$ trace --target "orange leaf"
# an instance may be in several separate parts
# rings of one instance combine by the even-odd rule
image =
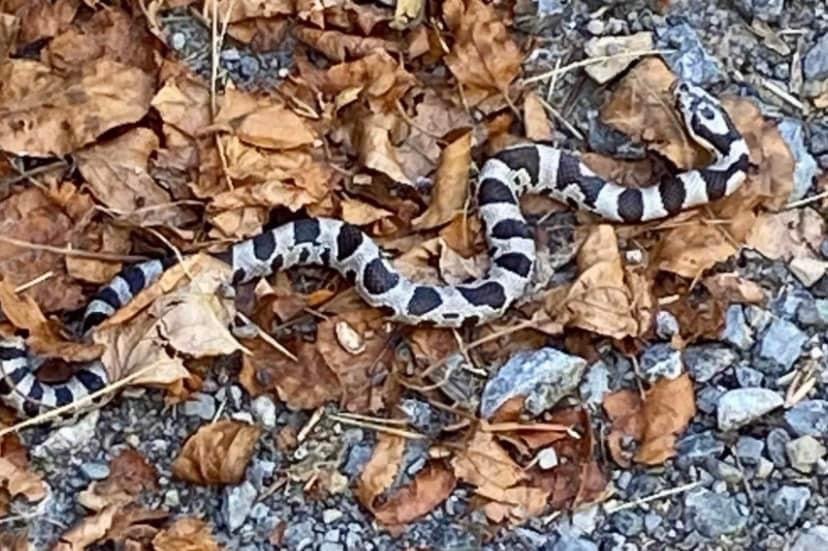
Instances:
[[[172,473],[179,478],[199,485],[222,484],[237,484],[241,481],[261,431],[258,427],[230,420],[224,420],[202,426],[186,441],[182,450],[172,465]]]

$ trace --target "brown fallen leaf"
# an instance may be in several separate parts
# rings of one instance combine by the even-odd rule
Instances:
[[[152,544],[155,551],[220,551],[221,548],[214,539],[209,525],[200,519],[185,517],[176,520],[172,525],[161,531],[153,538]]]
[[[457,213],[462,212],[466,206],[468,191],[468,181],[471,158],[471,143],[472,134],[468,132],[450,144],[443,150],[435,179],[435,183],[430,204],[424,213],[412,221],[414,229],[428,229],[445,224],[453,219]]]
[[[155,182],[148,172],[149,157],[160,147],[158,137],[150,129],[137,128],[110,141],[94,145],[77,153],[78,168],[98,202],[109,209],[117,216],[133,224],[145,227],[155,225],[183,226],[195,220],[195,216],[182,207],[173,203],[169,193]]]
[[[342,393],[339,381],[334,373],[327,365],[315,344],[300,340],[292,351],[299,360],[295,362],[261,339],[244,341],[244,345],[253,354],[243,356],[242,370],[239,377],[242,386],[254,397],[268,391],[275,391],[281,401],[291,410],[312,410],[326,403],[339,399]]]
[[[381,432],[377,436],[377,442],[371,459],[367,462],[360,475],[356,490],[357,497],[367,508],[372,509],[376,498],[391,487],[398,473],[406,446],[406,438]]]
[[[626,389],[615,392],[606,396],[603,403],[604,409],[613,422],[613,428],[608,438],[609,447],[614,460],[620,465],[629,466],[632,461],[647,465],[659,465],[676,454],[675,445],[676,439],[685,429],[696,412],[695,399],[692,380],[686,373],[675,379],[660,379],[645,392],[643,400],[636,391]],[[634,452],[625,449],[622,444],[625,437],[631,437],[639,444]]]
[[[222,420],[202,426],[186,441],[179,455],[172,464],[173,475],[183,480],[200,485],[227,484],[238,484],[243,478],[245,470],[261,432],[261,428],[231,420]]]
[[[2,456],[0,456],[0,489],[8,493],[9,497],[23,496],[30,502],[41,501],[46,495],[47,486],[41,477],[31,470],[26,452],[16,434],[4,436],[1,442],[2,446]]]
[[[54,3],[47,0],[32,0],[27,2],[23,2],[16,14],[20,21],[20,32],[19,41],[22,46],[41,39],[53,37],[70,24],[74,18],[80,5],[79,0],[58,0]]]
[[[390,52],[395,52],[399,50],[397,43],[380,38],[356,36],[332,30],[324,30],[307,27],[299,27],[294,30],[294,34],[298,40],[317,50],[333,61],[339,62],[369,54],[376,50],[382,50]]]
[[[527,93],[524,103],[524,115],[525,135],[527,139],[535,141],[551,141],[553,137],[552,129],[543,104],[541,99],[534,91]]]
[[[766,298],[766,294],[763,288],[757,283],[744,278],[737,273],[718,273],[707,277],[702,280],[703,284],[713,296],[726,300],[729,303],[760,304],[764,302]]]
[[[118,505],[110,505],[94,515],[88,516],[82,519],[69,530],[60,536],[60,541],[53,547],[53,551],[82,551],[97,542],[112,542],[125,548],[137,548],[142,544],[148,544],[152,537],[159,530],[152,524],[166,519],[170,513],[150,510],[133,504],[125,507]]]
[[[511,82],[519,75],[523,56],[493,6],[478,0],[450,0],[443,3],[443,20],[454,35],[454,43],[444,61],[462,86],[464,94],[470,106],[476,106],[493,93],[505,94]]]
[[[295,113],[285,105],[268,98],[257,97],[231,88],[226,91],[221,108],[214,121],[216,125],[225,125],[233,130],[234,135],[244,143],[274,150],[286,150],[313,143],[316,138],[315,133],[306,120]]]
[[[387,526],[400,526],[411,522],[429,513],[447,499],[455,487],[456,480],[451,470],[442,463],[431,462],[418,472],[413,481],[396,492],[380,505],[374,507],[372,511],[377,520]]]
[[[103,58],[84,65],[81,71],[65,77],[56,74],[39,62],[22,59],[9,60],[0,65],[0,80],[9,84],[0,90],[0,149],[19,155],[48,156],[63,156],[89,144],[106,131],[124,124],[136,122],[147,113],[154,85],[153,78],[137,68],[127,66]]]
[[[610,225],[600,224],[591,228],[578,253],[577,260],[579,275],[564,294],[554,289],[548,295],[545,308],[552,319],[571,327],[575,327],[619,339],[629,336],[637,336],[642,329],[633,310],[634,301],[646,307],[647,296],[634,297],[626,282],[614,228]],[[637,286],[639,292],[644,293],[647,289]]]
[[[383,374],[389,371],[390,354],[386,321],[379,310],[368,308],[364,308],[341,313],[322,322],[318,325],[316,346],[325,362],[338,378],[342,391],[341,406],[349,411],[360,412],[377,411],[385,402],[382,383],[384,379]],[[347,332],[354,342],[345,342],[340,335]]]
[[[82,218],[92,209],[93,205],[88,195],[78,193],[77,188],[65,183],[55,190],[44,190],[38,187],[29,187],[0,202],[0,236],[60,248],[72,243],[81,231]],[[63,255],[41,250],[36,247],[21,247],[0,240],[0,271],[7,282],[15,286],[23,284],[48,273],[52,276],[45,282],[28,288],[23,294],[32,298],[45,313],[80,308],[86,301],[82,286],[67,275]]]
[[[92,482],[88,488],[79,494],[78,501],[86,508],[95,511],[100,511],[111,505],[123,505],[134,502],[144,490],[150,490],[157,489],[158,485],[157,481],[158,475],[157,470],[138,452],[128,447],[110,462],[110,474],[105,480]]]

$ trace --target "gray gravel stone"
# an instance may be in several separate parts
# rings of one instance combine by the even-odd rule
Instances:
[[[814,526],[802,531],[792,545],[790,551],[823,551],[828,548],[828,525]]]
[[[507,361],[487,383],[483,392],[480,409],[482,418],[488,419],[510,398],[520,395],[526,396],[525,407],[530,413],[537,415],[550,408],[563,397],[576,389],[587,364],[583,358],[563,353],[553,348],[546,347],[535,351],[523,351],[516,354]]]
[[[747,13],[758,19],[769,22],[776,21],[781,14],[784,8],[784,0],[737,0],[737,4]]]
[[[727,391],[719,400],[717,408],[717,415],[718,425],[721,430],[734,430],[752,423],[767,413],[783,405],[785,399],[776,392],[762,388],[743,388]]]
[[[817,171],[817,163],[806,147],[804,137],[805,131],[803,122],[796,119],[786,118],[777,125],[780,133],[795,157],[794,186],[789,197],[789,201],[795,201],[803,198],[812,185]]]
[[[236,486],[225,488],[225,496],[222,508],[222,513],[226,524],[230,532],[234,532],[240,528],[248,516],[257,496],[257,492],[252,483],[245,481]]]
[[[828,329],[828,299],[816,299],[816,300],[803,303],[797,310],[797,319],[800,324],[810,327],[814,327],[820,329]]]
[[[538,15],[542,16],[546,16],[557,15],[563,12],[564,7],[560,0],[538,0],[537,5],[537,11]]]
[[[762,453],[765,446],[765,442],[759,439],[748,436],[740,436],[737,442],[734,450],[735,454],[744,465],[757,465],[762,457]]]
[[[820,80],[828,78],[828,33],[824,33],[806,53],[803,60],[803,68],[805,78],[811,80]]]
[[[638,511],[626,509],[615,513],[610,518],[610,523],[615,530],[624,535],[630,537],[638,535],[644,528],[643,518]]]
[[[716,538],[722,535],[736,533],[742,530],[747,522],[747,517],[740,512],[734,499],[728,496],[720,495],[703,488],[689,492],[685,498],[685,521],[695,528],[701,534],[710,538]]]
[[[194,393],[188,401],[184,402],[182,409],[183,415],[198,417],[205,420],[211,420],[215,414],[216,408],[215,399],[211,395],[203,393]]]
[[[785,526],[790,527],[795,525],[806,506],[811,496],[811,492],[808,488],[800,486],[784,486],[774,493],[766,507],[769,516],[774,520]]]
[[[695,29],[685,22],[681,22],[665,28],[657,28],[657,48],[672,49],[677,51],[665,55],[665,59],[672,70],[682,79],[697,84],[707,84],[720,81],[722,77],[721,65],[716,58],[707,53]]]
[[[652,534],[664,521],[663,517],[653,512],[648,512],[644,517],[644,523],[645,529],[648,533]]]
[[[723,340],[741,350],[748,350],[753,346],[754,342],[753,332],[751,328],[748,324],[743,309],[741,305],[730,305],[726,312],[725,327],[722,336]]]
[[[254,399],[251,403],[251,412],[258,423],[268,430],[272,430],[276,425],[276,405],[270,396],[262,395]]]
[[[823,436],[828,434],[828,400],[816,400],[807,400],[800,402],[790,409],[785,414],[785,420],[788,426],[798,435],[804,435]]]
[[[659,310],[656,315],[656,334],[663,339],[668,339],[679,333],[680,330],[678,321],[674,315],[670,312],[665,310]]]
[[[740,386],[744,388],[749,387],[761,387],[764,379],[764,374],[760,371],[745,365],[740,365],[735,368],[736,378]]]
[[[803,346],[809,337],[794,324],[781,318],[776,318],[772,323],[762,339],[759,353],[763,357],[779,364],[786,369],[790,369],[799,357]]]
[[[716,436],[712,431],[706,431],[682,438],[677,445],[677,451],[681,456],[689,459],[693,459],[719,456],[724,452],[725,446]]]
[[[801,472],[806,473],[812,472],[814,467],[817,463],[826,453],[826,449],[815,437],[808,435],[804,435],[787,443],[786,448],[787,456],[792,467]]]
[[[791,441],[791,437],[786,430],[779,428],[775,428],[770,431],[766,438],[766,442],[768,450],[768,455],[776,467],[782,468],[787,466],[787,444]]]
[[[609,370],[605,362],[599,360],[589,366],[584,377],[582,382],[579,387],[580,394],[583,401],[591,405],[600,405],[605,395],[609,393],[610,389],[609,376]]]
[[[727,346],[716,344],[689,345],[685,350],[683,356],[684,362],[688,370],[693,377],[695,381],[703,383],[709,381],[716,375],[737,362],[738,355]]]
[[[42,458],[70,453],[75,454],[85,447],[95,436],[95,431],[100,415],[100,410],[95,409],[81,418],[77,423],[60,427],[49,435],[45,441],[32,449],[31,453],[33,457]]]
[[[741,470],[737,467],[727,462],[713,459],[709,459],[706,462],[707,470],[713,474],[719,479],[733,486],[742,482],[744,476]]]
[[[570,535],[562,535],[556,542],[549,547],[550,551],[598,551],[598,546],[593,542],[587,539],[583,538],[574,537]]]
[[[640,361],[640,369],[644,380],[651,383],[664,378],[672,380],[681,375],[683,368],[681,357],[681,353],[670,345],[665,343],[659,343],[647,348],[643,354]]]
[[[81,470],[86,477],[91,480],[101,480],[106,478],[110,473],[110,469],[108,465],[104,463],[90,462],[86,462],[81,465]]]

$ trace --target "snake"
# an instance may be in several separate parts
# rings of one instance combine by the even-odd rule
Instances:
[[[642,187],[625,187],[596,175],[577,155],[543,142],[520,143],[502,149],[485,161],[472,188],[488,248],[490,267],[481,278],[455,285],[429,285],[410,280],[393,267],[386,253],[358,226],[333,218],[301,218],[263,232],[213,255],[231,266],[232,285],[240,285],[299,265],[315,265],[333,269],[346,278],[368,305],[382,309],[393,322],[441,327],[474,326],[500,317],[526,292],[536,261],[534,233],[521,212],[519,198],[525,194],[540,194],[615,223],[640,223],[659,219],[730,196],[744,181],[750,166],[748,145],[719,101],[698,85],[678,79],[669,87],[672,99],[689,138],[711,153],[712,161],[704,167],[666,174],[658,181]],[[100,360],[82,364],[66,382],[49,383],[38,380],[36,370],[37,361],[20,335],[0,339],[0,399],[24,417],[33,417],[59,407],[72,405],[109,384],[109,377]],[[176,259],[154,259],[127,266],[95,294],[87,306],[81,324],[82,339],[160,277]]]

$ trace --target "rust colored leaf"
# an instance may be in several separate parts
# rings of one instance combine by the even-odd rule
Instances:
[[[110,466],[110,474],[105,480],[93,482],[88,488],[79,494],[79,502],[88,509],[99,512],[109,505],[123,505],[134,502],[143,491],[157,489],[158,485],[157,480],[158,474],[155,468],[138,452],[129,447],[112,460]]]
[[[566,292],[564,298],[555,290],[548,295],[546,310],[557,321],[564,324],[620,339],[625,337],[638,335],[640,329],[633,311],[633,303],[648,300],[646,296],[634,297],[631,290],[626,283],[615,232],[611,225],[601,224],[591,228],[578,254],[577,260],[579,271],[579,276]],[[638,286],[639,292],[647,291]]]
[[[384,379],[383,374],[388,372],[391,357],[387,344],[388,335],[384,318],[377,309],[364,309],[348,311],[319,323],[317,337],[317,347],[324,360],[339,380],[343,392],[342,406],[349,411],[376,411],[385,401],[381,386],[376,382]],[[343,332],[343,327],[356,338],[356,346],[350,345],[339,337]]]
[[[47,487],[41,477],[30,469],[23,453],[0,457],[0,487],[13,497],[18,496],[23,496],[30,502],[35,502],[45,498]]]
[[[523,56],[509,34],[500,17],[491,5],[478,0],[469,0],[464,7],[464,0],[450,0],[443,3],[443,18],[449,28],[453,32],[455,41],[445,59],[446,64],[464,88],[464,93],[473,107],[493,93],[504,93],[512,81],[518,76]]]
[[[36,187],[30,187],[8,198],[0,204],[0,235],[18,240],[62,248],[72,242],[72,238],[79,233],[76,224],[92,207],[89,196],[78,194],[74,186],[66,184],[56,193],[48,193]],[[78,308],[86,302],[81,286],[67,275],[63,255],[43,251],[36,248],[19,247],[5,242],[0,242],[0,271],[7,282],[15,286],[26,283],[46,273],[52,274],[47,283],[33,286],[25,291],[24,295],[33,298],[45,313]],[[70,199],[62,202],[61,195]]]
[[[139,120],[147,113],[153,90],[153,78],[140,70],[103,58],[83,66],[82,70],[65,77],[55,74],[46,66],[36,61],[17,59],[7,61],[0,66],[0,80],[8,84],[0,89],[0,148],[19,155],[50,156],[62,156],[92,142],[107,130]]]
[[[293,351],[299,362],[293,361],[264,341],[257,339],[243,343],[253,354],[243,356],[243,364],[240,380],[245,389],[254,396],[273,390],[289,408],[295,410],[310,410],[332,401],[338,400],[342,393],[339,381],[332,370],[326,364],[315,344],[301,341]]]
[[[224,420],[202,426],[186,441],[181,452],[172,465],[172,471],[175,476],[192,483],[201,485],[224,484],[237,484],[241,481],[261,431],[258,427],[230,420]]]
[[[208,524],[201,520],[188,517],[178,519],[170,526],[156,535],[152,541],[155,551],[220,551],[221,547],[215,542]]]
[[[306,121],[284,105],[267,98],[259,98],[230,88],[226,93],[221,109],[214,123],[228,126],[234,130],[234,134],[244,143],[274,150],[286,150],[313,143],[317,136]]]
[[[378,433],[376,445],[372,456],[365,466],[359,478],[356,495],[365,506],[372,510],[374,504],[374,500],[384,492],[389,489],[394,481],[401,464],[407,441],[403,437],[382,433]]]
[[[470,131],[448,145],[443,151],[437,172],[431,201],[426,211],[419,217],[412,221],[414,229],[428,229],[445,224],[453,219],[458,212],[462,212],[465,206],[468,192],[468,182],[469,168],[471,161],[471,135]]]
[[[162,511],[155,511],[133,505],[124,507],[119,505],[109,505],[95,515],[88,516],[82,519],[73,527],[61,536],[60,541],[53,547],[53,551],[82,551],[98,541],[102,543],[110,541],[121,546],[139,545],[143,542],[147,543],[158,530],[152,523],[168,518],[169,514]]]
[[[437,507],[449,497],[456,484],[456,480],[451,470],[441,463],[430,463],[416,474],[413,482],[399,490],[386,501],[372,510],[376,519],[387,526],[397,526],[409,523],[425,515]]]
[[[169,192],[157,184],[148,172],[149,157],[159,146],[158,137],[149,129],[137,128],[110,141],[92,146],[79,152],[77,156],[79,170],[86,180],[97,201],[134,224],[140,226],[165,225],[181,227],[195,218],[182,207],[172,204]]]
[[[299,27],[293,31],[297,39],[320,52],[333,61],[343,62],[347,59],[366,55],[376,50],[384,50],[390,52],[395,52],[399,49],[394,42],[379,38],[356,36],[337,31],[316,29],[308,27]]]
[[[659,465],[676,454],[675,443],[679,434],[684,431],[696,411],[693,385],[689,375],[685,373],[674,380],[660,379],[647,391],[642,399],[636,392],[629,390],[620,390],[605,397],[603,405],[606,412],[613,422],[613,428],[608,440],[613,459],[622,466],[629,466],[631,461],[648,465]],[[622,441],[625,436],[633,438],[639,445],[633,454],[622,448]]]
[[[23,3],[23,7],[17,13],[20,23],[20,31],[19,41],[23,45],[45,38],[53,37],[68,26],[75,17],[77,10],[80,5],[80,0],[58,0],[54,2],[47,0],[33,0]]]
[[[535,141],[551,141],[553,137],[552,129],[541,99],[534,91],[527,94],[524,103],[524,121],[526,132],[526,138]]]

